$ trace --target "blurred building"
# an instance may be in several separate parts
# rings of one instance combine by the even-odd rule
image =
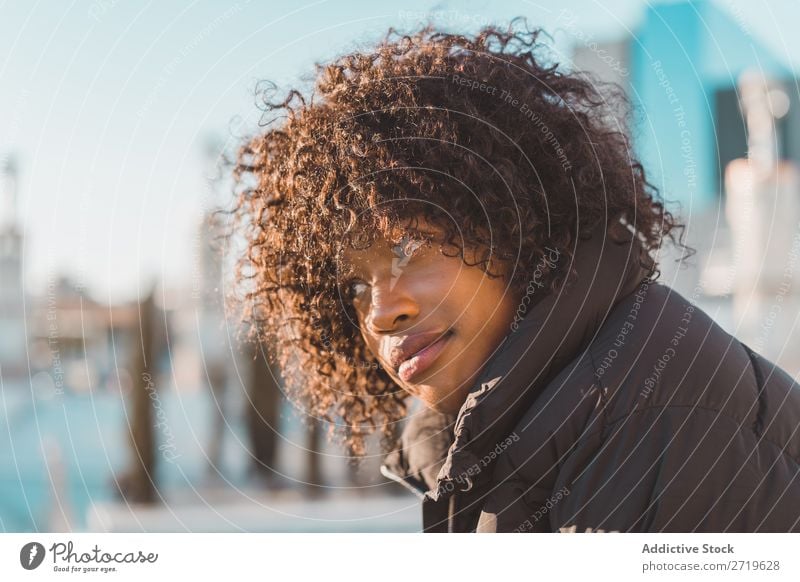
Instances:
[[[4,382],[10,385],[20,381],[27,376],[26,353],[25,304],[22,266],[23,236],[16,217],[18,174],[17,166],[14,158],[9,156],[0,161],[0,280],[2,284],[0,288],[0,374]]]
[[[800,233],[800,104],[797,77],[790,66],[768,50],[743,19],[707,0],[669,3],[661,2],[646,6],[639,24],[623,37],[597,42],[583,35],[579,15],[565,11],[559,23],[560,31],[574,39],[574,67],[621,86],[634,106],[630,116],[617,112],[620,124],[632,128],[633,145],[644,164],[650,180],[686,225],[685,242],[699,252],[680,268],[678,251],[669,249],[661,256],[662,280],[703,306],[730,332],[792,373],[800,373],[800,334],[794,321],[799,309],[800,286],[794,284]]]
[[[96,301],[68,277],[62,276],[52,279],[44,295],[32,295],[28,321],[31,373],[49,373],[58,394],[65,390],[81,393],[92,391],[126,392],[131,386],[128,357],[138,339],[138,312],[136,303],[109,305]]]
[[[633,130],[635,146],[654,182],[664,190],[669,198],[680,203],[686,212],[705,212],[717,208],[724,194],[724,171],[730,161],[747,156],[747,131],[739,100],[739,78],[745,71],[756,69],[776,82],[775,91],[781,91],[787,112],[775,121],[778,153],[781,158],[800,163],[800,112],[796,79],[790,65],[773,55],[747,27],[728,12],[707,0],[687,2],[657,2],[647,6],[638,25],[623,37],[602,41],[588,40],[581,31],[581,22],[577,15],[565,13],[558,23],[559,30],[574,41],[573,67],[595,74],[602,81],[619,83],[634,105],[633,119],[622,120]]]

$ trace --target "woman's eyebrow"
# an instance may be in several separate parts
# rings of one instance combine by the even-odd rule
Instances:
[[[392,247],[392,250],[395,255],[400,257],[413,255],[415,253],[420,249],[430,244],[435,234],[422,231],[408,235],[404,235],[399,242]]]

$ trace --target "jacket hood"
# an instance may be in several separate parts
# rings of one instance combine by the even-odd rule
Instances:
[[[520,419],[551,380],[589,344],[612,309],[620,299],[634,291],[641,281],[654,273],[655,263],[636,237],[626,231],[626,239],[620,242],[612,238],[606,225],[601,223],[588,238],[578,240],[570,266],[571,274],[557,292],[533,300],[525,316],[514,325],[484,367],[478,380],[456,416],[442,414],[426,409],[411,416],[400,440],[400,448],[387,455],[381,468],[382,473],[408,487],[428,503],[441,501],[455,493],[479,489],[490,482],[494,450],[505,441]]]

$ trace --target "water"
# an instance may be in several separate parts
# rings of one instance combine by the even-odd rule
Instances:
[[[86,528],[87,514],[94,503],[115,500],[114,476],[128,467],[130,451],[127,432],[127,416],[129,412],[119,394],[104,392],[84,394],[64,393],[43,398],[24,387],[12,387],[5,383],[0,401],[0,531],[8,532],[70,530],[81,531]],[[159,454],[156,472],[157,483],[166,488],[184,486],[202,479],[210,467],[205,452],[210,434],[211,401],[201,390],[187,395],[173,392],[158,394],[169,433],[155,430],[160,445],[171,437],[174,462],[166,462]],[[229,480],[241,482],[244,478],[243,455],[222,455],[226,461],[220,469]],[[232,432],[241,433],[242,427],[230,426]]]

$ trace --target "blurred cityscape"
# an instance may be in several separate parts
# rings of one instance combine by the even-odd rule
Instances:
[[[14,150],[0,154],[0,531],[419,531],[422,519],[417,498],[379,474],[380,457],[375,453],[357,470],[348,464],[341,450],[325,440],[325,430],[283,397],[279,371],[268,368],[264,354],[236,340],[240,329],[225,317],[226,256],[219,244],[219,221],[210,209],[196,227],[191,279],[182,287],[166,287],[158,280],[143,284],[136,302],[105,303],[64,274],[54,273],[44,288],[25,288],[25,236],[15,218],[21,178]],[[652,180],[687,225],[686,242],[699,252],[680,268],[675,250],[662,255],[662,280],[695,301],[731,333],[794,375],[800,374],[800,290],[793,280],[800,250],[800,93],[794,68],[772,54],[737,15],[710,2],[644,3],[638,27],[602,42],[587,35],[579,15],[565,8],[558,17],[558,29],[572,41],[571,66],[622,86],[634,104],[634,114],[621,113],[618,122],[629,127]],[[210,146],[203,151],[209,188],[224,198],[225,181],[218,178],[219,149]]]
[[[0,234],[0,272],[3,282],[0,300],[0,366],[2,385],[0,447],[0,528],[5,530],[78,531],[417,531],[420,519],[417,498],[407,499],[403,489],[379,476],[380,456],[373,454],[359,468],[347,462],[342,450],[326,439],[325,428],[283,397],[279,372],[270,368],[265,353],[238,338],[239,330],[225,313],[225,283],[222,215],[210,209],[197,226],[195,268],[186,288],[167,289],[155,283],[141,291],[141,301],[113,304],[102,303],[64,276],[55,278],[38,294],[22,292],[23,237],[16,223],[4,221]],[[3,167],[2,199],[13,207],[18,179],[13,158],[7,158]],[[209,189],[218,189],[220,151],[206,151]]]

